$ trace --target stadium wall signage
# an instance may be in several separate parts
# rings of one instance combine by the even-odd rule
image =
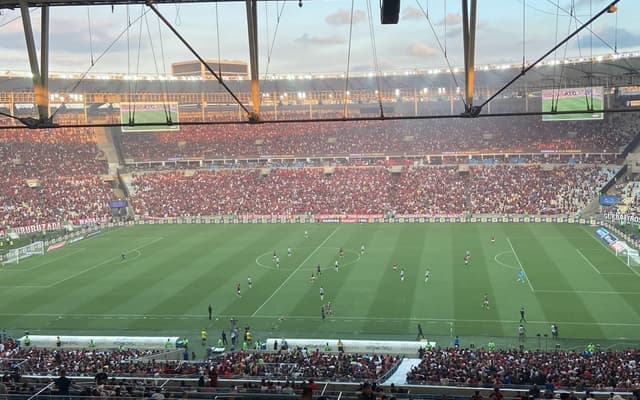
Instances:
[[[636,215],[631,215],[616,213],[605,213],[604,216],[605,219],[615,222],[628,223],[636,224],[640,224],[640,216]]]
[[[167,224],[271,224],[276,223],[280,224],[321,223],[390,223],[394,224],[415,223],[542,223],[595,224],[595,219],[588,219],[564,216],[537,216],[515,215],[470,217],[466,216],[448,216],[405,215],[388,218],[381,214],[367,215],[318,215],[314,216],[302,215],[274,215],[264,216],[249,214],[251,215],[195,217],[173,217],[169,218],[153,217],[146,217],[133,221],[110,223],[106,224],[107,227],[122,226],[128,226],[138,224],[148,225]]]
[[[63,225],[59,222],[52,223],[38,224],[20,227],[13,227],[12,230],[16,233],[20,235],[45,231],[61,230]]]

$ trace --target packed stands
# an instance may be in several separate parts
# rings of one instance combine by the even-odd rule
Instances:
[[[550,214],[574,213],[587,204],[612,173],[609,169],[592,166],[573,167],[565,165],[549,169],[544,166],[507,165],[475,166],[469,168],[469,174],[462,173],[455,167],[402,168],[402,173],[392,175],[386,167],[336,167],[332,174],[321,168],[280,168],[271,170],[264,176],[261,169],[198,171],[191,176],[182,172],[153,173],[136,176],[133,180],[134,195],[132,202],[138,216],[161,217],[246,214],[272,215],[321,214],[382,214],[392,211],[400,215],[420,214],[427,215],[459,215],[468,210],[473,213]]]
[[[374,121],[309,123],[246,125],[222,125],[182,126],[180,132],[142,133],[123,135],[122,140],[125,158],[140,161],[152,161],[188,158],[238,158],[256,156],[276,157],[281,156],[327,156],[367,154],[406,155],[444,154],[454,152],[481,152],[530,153],[569,151],[588,153],[618,153],[623,146],[629,142],[637,132],[638,115],[630,114],[620,115],[607,115],[603,121],[585,121],[565,122],[560,126],[551,122],[542,122],[539,117],[524,117],[516,119],[487,118],[452,120]]]
[[[92,376],[102,369],[113,376],[166,377],[194,377],[214,371],[219,377],[230,378],[267,377],[279,379],[306,379],[310,378],[341,381],[352,381],[373,380],[384,374],[399,361],[398,357],[390,356],[338,353],[324,353],[317,350],[309,351],[305,348],[295,348],[273,352],[248,352],[244,351],[225,353],[214,359],[199,362],[161,361],[153,358],[162,355],[157,351],[128,349],[107,351],[94,349],[72,350],[52,350],[35,348],[13,347],[0,352],[0,372],[7,372],[17,367],[22,375],[57,375],[63,368],[69,375],[82,376]]]
[[[549,214],[576,213],[597,195],[597,190],[612,178],[615,171],[605,168],[561,168],[550,170],[546,170],[537,166],[522,166],[504,165],[499,168],[470,168],[470,178],[471,210],[474,214],[478,213],[525,214]]]
[[[592,354],[572,351],[541,352],[523,351],[512,349],[489,351],[482,349],[469,349],[443,348],[439,349],[426,350],[421,363],[409,372],[407,378],[408,383],[419,384],[433,384],[471,386],[534,385],[562,388],[576,388],[581,391],[587,388],[600,391],[609,391],[625,389],[636,389],[640,387],[640,373],[638,367],[639,354],[637,348],[623,351],[599,351]]]
[[[619,185],[621,190],[620,191],[620,195],[621,197],[619,203],[614,207],[616,212],[623,213],[627,215],[640,215],[640,182],[634,179],[624,184]]]
[[[0,130],[0,167],[6,176],[25,179],[33,178],[85,176],[102,174],[107,172],[107,166],[105,161],[101,159],[100,153],[97,147],[94,133],[90,130],[79,128],[63,128],[59,129],[32,130],[19,129]]]
[[[109,215],[107,204],[111,188],[110,184],[103,181],[100,175],[107,172],[106,163],[97,148],[94,133],[82,129],[64,129],[46,130],[0,130],[0,166],[6,179],[0,189],[0,226],[26,226],[45,223],[79,220],[89,218],[100,219]]]
[[[135,376],[141,380],[177,377],[201,379],[203,387],[205,378],[208,384],[215,385],[218,378],[266,378],[272,380],[300,381],[304,379],[359,382],[378,379],[396,365],[400,359],[394,356],[335,353],[326,353],[297,348],[275,352],[245,352],[225,353],[214,359],[196,362],[154,360],[157,352],[133,350],[48,350],[29,348],[7,348],[0,355],[0,370],[9,383],[13,383],[11,377],[22,375],[57,375],[63,369],[70,375],[92,377],[100,373],[109,378]],[[407,374],[407,384],[482,387],[538,386],[546,388],[606,391],[640,389],[640,374],[637,363],[640,356],[637,349],[587,352],[565,351],[548,352],[501,349],[490,351],[483,349],[436,348],[422,351],[422,362]]]
[[[228,353],[215,360],[218,375],[224,377],[241,377],[266,376],[278,378],[289,377],[296,379],[311,378],[320,380],[351,381],[373,380],[384,374],[399,361],[398,357],[390,356],[338,353],[323,353],[318,350],[313,351],[297,348],[290,351],[247,353],[248,352]]]

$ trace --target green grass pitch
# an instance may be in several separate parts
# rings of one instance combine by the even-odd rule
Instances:
[[[602,98],[594,97],[593,99],[589,98],[589,102],[593,101],[593,108],[596,112],[585,114],[568,114],[548,115],[544,115],[542,119],[546,121],[563,120],[573,120],[596,119],[603,119],[603,113],[598,111],[603,109]],[[557,111],[588,110],[586,97],[565,97],[559,99],[557,106]],[[542,109],[543,112],[550,112],[552,109],[553,100],[549,99],[543,100]]]
[[[562,346],[578,348],[590,339],[607,346],[640,342],[640,273],[629,267],[594,236],[594,227],[554,224],[327,224],[319,225],[156,225],[113,229],[60,250],[0,268],[0,325],[16,336],[28,329],[32,334],[95,334],[187,336],[196,342],[200,330],[207,327],[212,338],[229,327],[229,318],[236,317],[242,326],[250,325],[255,337],[364,338],[415,340],[418,322],[422,323],[426,336],[442,345],[450,345],[452,335],[460,335],[463,344],[484,345],[489,338],[504,346],[515,345],[520,306],[526,307],[527,347],[538,347],[537,333],[548,335],[550,323],[558,323]],[[325,300],[333,303],[334,316],[321,321],[320,285],[326,290]],[[392,268],[394,261],[407,272],[404,283]],[[314,284],[309,278],[319,262],[323,270]],[[526,283],[515,282],[521,264],[528,278]],[[481,309],[483,293],[489,295],[491,310]],[[282,261],[278,270],[271,256],[275,248]],[[471,264],[466,268],[462,259],[467,249],[471,254]],[[212,303],[215,319],[208,321],[207,306]],[[242,298],[235,296],[236,284],[241,283]],[[427,267],[432,275],[425,285],[424,276]],[[361,242],[367,247],[364,256],[359,254]],[[342,265],[337,273],[333,266],[336,259]],[[248,275],[253,278],[253,289],[247,286]],[[340,246],[345,249],[343,258],[338,256]],[[293,255],[287,257],[287,248],[292,247]],[[121,261],[120,253],[126,252],[126,261]]]

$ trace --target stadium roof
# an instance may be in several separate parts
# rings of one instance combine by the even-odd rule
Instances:
[[[545,88],[571,86],[619,86],[640,84],[640,52],[610,55],[596,56],[592,60],[586,57],[544,61],[516,82],[512,90]],[[155,75],[90,74],[82,82],[75,91],[108,92],[124,92],[131,91],[131,81],[135,81],[136,92],[155,92],[165,90],[165,83],[169,82],[169,90],[177,92],[215,92],[223,90],[214,78],[159,76]],[[262,79],[262,93],[307,90],[344,90],[344,73],[324,74],[306,74],[272,75]],[[452,77],[447,68],[396,71],[384,73],[381,82],[384,90],[434,88],[443,87],[449,89],[453,84]],[[495,64],[476,66],[476,88],[481,89],[492,89],[500,86],[521,71],[522,64]],[[15,73],[8,71],[0,74],[0,91],[32,91],[32,82],[30,73]],[[67,92],[72,83],[81,79],[81,74],[65,73],[51,73],[50,92]],[[349,90],[376,90],[376,85],[373,72],[351,73]],[[249,79],[232,77],[224,79],[233,90],[244,91],[249,90]],[[454,74],[461,85],[464,81],[463,68],[454,68]]]
[[[115,6],[116,5],[147,4],[147,0],[29,0],[27,2],[29,7],[56,6],[109,5]],[[200,3],[223,2],[243,2],[246,0],[153,0],[153,3],[157,4]],[[14,0],[0,0],[0,9],[16,9],[20,7],[20,1]],[[259,0],[262,1],[275,1],[273,0]]]

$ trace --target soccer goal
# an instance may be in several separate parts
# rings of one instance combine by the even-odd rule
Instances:
[[[640,267],[640,252],[637,250],[630,247],[625,243],[623,247],[616,248],[616,255],[623,258],[626,262],[628,266],[637,268]]]
[[[8,252],[2,262],[3,265],[10,264],[19,264],[19,262],[25,258],[35,255],[44,255],[44,242],[40,241],[37,241],[26,246],[11,250]]]

